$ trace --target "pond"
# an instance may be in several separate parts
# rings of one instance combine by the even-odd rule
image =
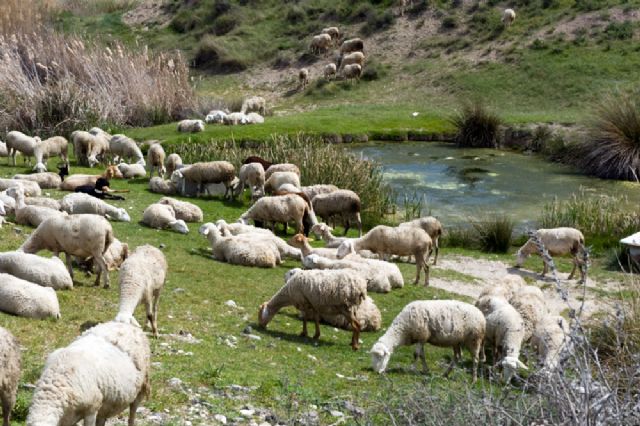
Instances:
[[[425,206],[424,212],[433,215],[450,224],[469,222],[467,218],[480,218],[488,215],[505,213],[517,221],[519,227],[534,226],[544,204],[556,198],[565,199],[582,188],[589,194],[625,195],[635,206],[640,200],[640,185],[636,183],[605,180],[584,176],[567,166],[546,161],[536,156],[489,149],[460,149],[449,143],[429,142],[387,143],[378,142],[352,147],[354,152],[366,158],[375,160],[383,165],[385,179],[396,192],[398,204],[402,205],[404,197],[421,197]]]

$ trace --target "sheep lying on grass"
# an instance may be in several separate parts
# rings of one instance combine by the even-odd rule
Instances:
[[[188,202],[177,200],[173,198],[168,197],[164,197],[157,203],[162,204],[170,205],[174,210],[176,219],[184,220],[186,222],[202,222],[203,218],[203,213],[201,209],[196,205]]]
[[[164,204],[155,203],[146,208],[143,213],[142,223],[152,228],[161,229],[171,229],[179,233],[186,234],[190,231],[189,230],[184,220],[176,219],[175,212],[172,206]]]
[[[175,183],[170,180],[163,180],[161,177],[157,176],[151,178],[149,182],[149,188],[151,192],[158,193],[166,195],[174,195],[177,193],[177,189]]]
[[[18,187],[22,188],[25,196],[40,196],[42,192],[40,187],[37,182],[32,181],[28,180],[18,179],[4,179],[0,178],[0,191],[4,191],[10,188]]]
[[[0,401],[2,404],[3,426],[9,426],[10,422],[11,411],[15,405],[19,380],[21,371],[21,357],[20,346],[16,338],[6,329],[0,327],[0,361],[2,359],[0,371]]]
[[[178,132],[189,133],[195,133],[204,131],[205,126],[202,120],[195,119],[193,120],[183,120],[178,123],[177,128]]]
[[[209,240],[213,253],[213,257],[217,260],[233,264],[248,266],[268,268],[273,268],[282,262],[279,252],[276,247],[266,241],[254,238],[249,239],[233,236],[223,236],[217,226],[211,223],[208,223],[201,226],[199,232]]]
[[[62,179],[59,174],[51,172],[40,172],[42,173],[22,174],[15,174],[12,179],[27,180],[37,183],[42,189],[55,189],[59,188],[62,182]]]
[[[230,236],[237,236],[243,239],[248,239],[253,241],[258,240],[271,244],[279,253],[282,259],[287,258],[298,260],[302,258],[301,252],[299,249],[292,247],[268,230],[238,223],[228,224],[223,220],[217,220],[216,225],[220,231],[221,235],[225,237]]]
[[[109,204],[100,199],[84,193],[73,193],[65,196],[61,201],[61,209],[66,212],[72,215],[81,214],[93,214],[103,216],[109,219],[117,221],[127,222],[131,221],[129,214],[124,208],[119,208]]]
[[[64,263],[58,257],[46,258],[31,254],[20,252],[5,252],[0,254],[0,272],[9,274],[22,279],[44,287],[50,287],[56,290],[69,289],[73,289],[73,282],[69,273]]]
[[[49,317],[60,318],[60,310],[58,300],[54,289],[49,287],[42,287],[38,285],[5,273],[0,273],[0,311],[27,318],[43,319]]]
[[[119,170],[122,174],[125,179],[130,179],[140,177],[146,177],[146,170],[145,165],[136,163],[135,164],[119,163],[117,166]]]
[[[14,187],[8,189],[6,193],[15,199],[14,213],[17,224],[26,225],[37,227],[45,220],[52,217],[57,217],[65,215],[63,212],[47,207],[35,205],[26,205],[25,203],[24,190],[20,187]]]

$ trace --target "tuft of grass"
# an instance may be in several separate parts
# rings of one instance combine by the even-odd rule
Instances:
[[[228,50],[215,36],[205,36],[200,42],[197,48],[194,58],[194,64],[195,68],[214,74],[222,74],[238,72],[246,69],[249,63],[243,58],[239,56],[233,51]]]
[[[459,147],[475,147],[496,148],[498,145],[498,131],[501,120],[497,115],[490,111],[479,101],[465,104],[460,112],[452,117],[450,121],[456,129],[456,141]]]
[[[466,226],[453,226],[451,227],[446,227],[444,233],[443,239],[441,245],[447,247],[453,247],[469,249],[477,249],[479,246],[477,236],[473,228]]]
[[[512,219],[505,215],[497,216],[471,222],[476,235],[479,246],[482,251],[492,253],[506,253],[511,245],[514,227],[514,223]]]

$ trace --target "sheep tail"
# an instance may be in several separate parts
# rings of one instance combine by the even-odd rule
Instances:
[[[111,229],[109,229],[105,235],[105,243],[104,247],[103,254],[105,254],[109,247],[112,243],[113,242],[115,237],[114,238],[113,230]]]

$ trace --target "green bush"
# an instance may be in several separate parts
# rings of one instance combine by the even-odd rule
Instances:
[[[495,148],[498,144],[498,131],[501,121],[498,116],[491,112],[480,102],[477,101],[472,103],[468,103],[463,106],[461,112],[453,116],[450,120],[456,130],[456,141],[459,147],[484,147]]]
[[[632,38],[634,31],[632,23],[629,21],[625,21],[621,23],[611,23],[605,28],[604,33],[607,39],[612,40],[628,40]]]
[[[179,33],[185,33],[190,31],[201,26],[202,24],[202,20],[201,16],[188,10],[184,10],[176,14],[170,23],[170,27],[175,31]]]
[[[226,50],[215,37],[209,36],[205,36],[201,41],[196,51],[194,58],[194,66],[199,69],[213,73],[231,73],[241,71],[247,68],[247,63],[243,58],[236,56],[232,53]]]
[[[458,26],[457,18],[455,16],[449,15],[451,16],[446,16],[442,21],[441,25],[442,29],[447,30],[451,30],[457,28]]]
[[[472,225],[476,235],[476,239],[482,251],[492,253],[506,253],[511,245],[514,223],[508,216],[504,215],[483,219],[485,220],[472,221]]]
[[[370,12],[366,18],[366,22],[363,26],[360,31],[364,35],[370,35],[387,29],[394,23],[395,19],[394,14],[388,10],[381,13],[374,11]]]
[[[301,22],[306,20],[306,14],[304,10],[299,6],[295,5],[290,7],[287,11],[286,16],[286,21],[291,24],[297,24]]]
[[[216,36],[220,36],[224,35],[228,33],[238,26],[239,22],[239,18],[233,15],[224,15],[219,17],[214,21],[213,28],[213,32]]]

